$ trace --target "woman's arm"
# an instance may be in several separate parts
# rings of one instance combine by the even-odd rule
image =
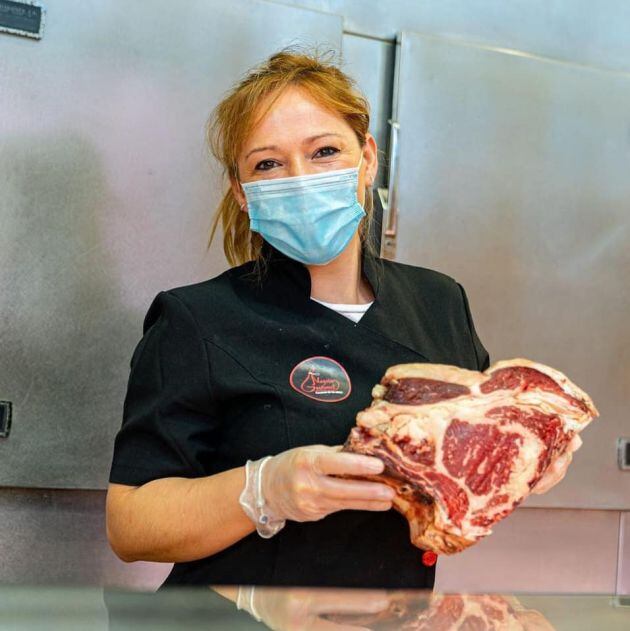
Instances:
[[[108,539],[113,550],[122,561],[129,562],[140,560],[164,562],[185,562],[207,557],[226,548],[254,531],[254,524],[241,509],[239,497],[245,483],[245,467],[239,467],[215,475],[192,479],[172,477],[153,480],[137,487],[110,483],[106,503],[106,526]]]
[[[166,562],[183,562],[204,558],[229,546],[253,531],[254,525],[241,508],[238,500],[245,481],[245,468],[241,467],[210,476],[204,472],[217,447],[215,432],[221,421],[221,415],[216,408],[211,387],[207,351],[197,324],[188,306],[172,292],[160,292],[153,301],[145,318],[142,337],[133,354],[121,428],[116,437],[106,504],[107,535],[112,549],[124,561],[144,560]]]
[[[178,477],[160,478],[135,487],[110,483],[106,506],[107,533],[112,549],[124,561],[144,560],[166,562],[184,562],[204,558],[222,550],[254,531],[254,524],[242,509],[238,500],[247,480],[244,466],[210,476],[190,479]],[[383,483],[342,477],[382,473],[384,463],[376,457],[340,452],[342,446],[311,445],[288,450],[271,457],[265,468],[261,485],[268,507],[277,518],[304,521],[318,520],[334,511],[350,509],[386,511],[392,508],[393,490]]]

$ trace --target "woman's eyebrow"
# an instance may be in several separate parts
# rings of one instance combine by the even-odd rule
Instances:
[[[342,135],[338,133],[332,132],[325,132],[312,136],[308,137],[303,140],[303,144],[309,143],[317,139],[327,136],[335,136],[342,137]],[[250,150],[245,157],[246,160],[252,153],[264,151],[269,150],[277,150],[279,146],[275,145],[268,145],[266,146],[260,147]]]
[[[342,135],[338,133],[332,132],[324,132],[304,139],[304,143],[312,142],[312,141],[322,137],[329,136],[335,136],[342,137]]]

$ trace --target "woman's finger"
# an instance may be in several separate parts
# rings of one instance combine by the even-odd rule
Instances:
[[[337,502],[336,510],[363,510],[386,511],[391,509],[393,505],[391,501],[371,501],[350,500],[346,501]]]
[[[377,500],[391,500],[395,495],[394,489],[382,483],[356,480],[343,480],[323,475],[319,482],[321,491],[328,497],[338,499]]]
[[[314,455],[313,461],[315,470],[319,473],[328,475],[333,474],[341,475],[345,474],[352,475],[374,475],[382,472],[385,464],[379,459],[375,457],[346,452],[324,451],[320,451]]]

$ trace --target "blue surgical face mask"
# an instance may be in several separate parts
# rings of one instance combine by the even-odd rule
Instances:
[[[288,257],[306,264],[323,265],[337,257],[346,247],[357,229],[359,222],[366,214],[357,197],[358,175],[362,160],[362,154],[359,164],[355,167],[312,174],[282,178],[258,180],[241,184],[246,197],[251,230],[260,233],[265,240]]]

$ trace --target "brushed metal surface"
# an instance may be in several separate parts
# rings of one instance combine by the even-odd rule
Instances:
[[[440,555],[437,565],[435,591],[483,593],[501,592],[562,593],[589,593],[614,594],[619,534],[619,511],[525,508],[519,507],[513,514],[493,527],[493,534],[459,554],[450,556]]]
[[[112,551],[107,540],[105,521],[105,508],[106,492],[100,491],[41,489],[0,488],[0,568],[0,585],[47,586],[106,586],[153,591],[161,584],[170,571],[172,564],[139,561],[132,563],[122,562]]]
[[[611,595],[543,595],[539,594],[451,595],[431,601],[431,595],[424,590],[365,590],[277,587],[267,591],[267,599],[255,588],[253,601],[262,603],[253,611],[263,620],[259,623],[242,605],[240,610],[232,599],[236,597],[236,586],[216,586],[224,596],[212,589],[189,587],[169,588],[156,593],[132,592],[114,589],[82,588],[0,586],[0,621],[11,621],[4,627],[13,631],[83,631],[87,629],[95,631],[171,631],[175,629],[186,631],[244,631],[300,629],[398,629],[419,628],[435,630],[449,629],[525,629],[532,631],[627,631],[630,613],[626,607],[619,607]],[[493,603],[485,612],[496,611],[504,603],[510,619],[503,619],[501,625],[493,624],[497,618],[484,617],[481,608],[474,610],[481,603]],[[345,621],[326,628],[322,623],[332,619]],[[462,624],[452,623],[466,605]],[[381,598],[390,604],[385,610],[378,604]]]
[[[622,595],[626,595],[630,596],[630,512],[624,512],[619,515],[619,543],[617,567],[616,593]]]
[[[344,31],[393,40],[402,29],[454,39],[526,51],[575,63],[630,70],[630,4],[624,0],[550,0],[423,0],[290,0],[292,4],[344,16]]]
[[[621,514],[616,511],[605,511],[519,508],[507,519],[496,526],[491,536],[460,554],[450,557],[440,556],[437,567],[435,590],[452,592],[615,593],[615,582],[618,594],[630,594],[628,532],[630,513]],[[105,529],[105,491],[5,488],[0,490],[0,556],[0,585],[97,586],[153,591],[161,584],[170,571],[172,564],[145,562],[124,563],[115,556],[108,544]],[[618,547],[620,518],[625,521],[625,537]]]
[[[114,0],[104,3],[78,3],[60,0],[48,6],[46,37],[38,42],[8,35],[0,37],[0,114],[0,294],[0,399],[13,401],[13,420],[10,438],[0,441],[0,486],[106,488],[115,432],[119,429],[130,358],[142,332],[142,319],[154,295],[160,290],[214,276],[227,267],[218,238],[209,254],[205,249],[212,213],[222,194],[218,170],[204,146],[204,126],[211,109],[240,74],[281,47],[293,42],[341,49],[341,18],[278,4],[248,0],[233,2],[192,0],[185,5],[161,0],[150,5]]]
[[[560,369],[592,396],[602,415],[583,434],[584,442],[564,480],[547,494],[528,498],[526,506],[623,509],[630,507],[630,475],[617,467],[616,440],[627,432],[630,403],[630,282],[630,196],[630,74],[593,70],[404,32],[401,39],[400,76],[397,119],[401,125],[398,260],[437,269],[456,278],[467,290],[478,333],[494,360],[523,356]]]
[[[359,87],[370,103],[370,132],[375,138],[378,148],[379,169],[373,189],[387,185],[390,126],[387,122],[391,115],[395,44],[347,34],[342,36],[342,50],[345,63],[342,69],[356,80]]]

